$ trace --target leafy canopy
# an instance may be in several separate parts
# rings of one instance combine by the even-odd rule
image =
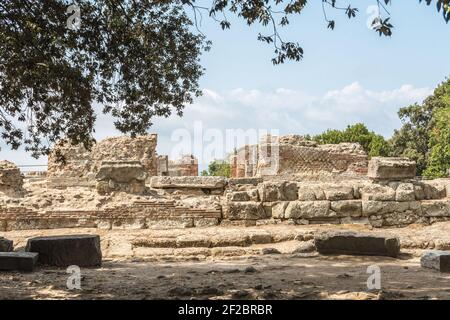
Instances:
[[[389,143],[385,140],[383,136],[377,134],[372,131],[369,131],[365,125],[361,123],[347,126],[346,130],[332,130],[330,129],[323,133],[312,137],[312,139],[322,144],[336,144],[346,142],[359,143],[368,154],[370,156],[388,156],[390,152],[390,148]]]
[[[208,166],[208,170],[203,170],[201,173],[202,176],[213,176],[230,177],[231,173],[231,171],[230,164],[226,162],[218,160],[213,160],[215,161],[210,162]]]
[[[77,2],[82,16],[80,27],[77,31],[67,27],[68,15],[66,11],[73,1],[55,0],[14,0],[0,3],[0,135],[15,150],[22,144],[36,156],[48,153],[50,144],[65,136],[75,143],[90,144],[96,116],[95,105],[100,104],[103,112],[112,115],[117,129],[131,135],[144,134],[151,125],[153,116],[169,116],[173,111],[181,115],[185,105],[191,103],[200,93],[198,81],[203,72],[198,60],[203,49],[208,49],[203,36],[191,32],[192,23],[185,12],[184,7],[176,1],[133,1],[87,0]]]
[[[417,162],[418,174],[423,174],[435,177],[444,175],[445,167],[449,167],[450,163],[445,155],[445,149],[449,147],[450,141],[446,135],[450,122],[448,122],[448,114],[450,106],[450,79],[449,78],[437,87],[432,95],[426,98],[422,104],[416,104],[400,109],[399,116],[403,123],[403,125],[399,130],[395,130],[394,134],[390,141],[392,146],[392,155],[409,157]]]
[[[81,19],[79,29],[67,27],[74,11],[70,11],[73,0],[11,0],[0,2],[0,137],[15,150],[22,145],[35,156],[47,154],[52,144],[64,137],[75,143],[83,142],[86,147],[90,146],[98,109],[114,118],[115,127],[124,134],[136,135],[145,133],[151,125],[155,116],[169,117],[173,112],[182,116],[183,109],[201,93],[197,82],[204,71],[199,60],[202,51],[209,49],[210,45],[201,32],[199,22],[204,14],[217,21],[221,28],[227,29],[232,26],[226,14],[236,15],[249,25],[260,24],[271,30],[266,34],[258,34],[257,39],[272,46],[274,50],[273,64],[281,64],[288,60],[299,61],[303,56],[303,48],[296,42],[283,40],[278,28],[288,26],[292,16],[299,15],[310,2],[306,0],[139,0],[76,0]],[[361,11],[351,5],[341,5],[345,1],[333,0],[321,0],[326,27],[333,29],[337,26],[331,12],[341,12],[351,20]],[[380,9],[372,24],[380,35],[391,36],[393,27],[387,7],[393,0],[372,0]],[[450,18],[450,0],[436,0],[436,7],[447,23]],[[384,153],[382,141],[378,138],[379,150]],[[418,0],[430,5],[434,2],[430,0]],[[209,4],[203,7],[200,2]]]

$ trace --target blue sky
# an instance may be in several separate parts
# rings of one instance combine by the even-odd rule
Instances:
[[[280,66],[273,66],[270,61],[273,53],[271,47],[256,40],[258,32],[264,33],[264,28],[257,26],[248,27],[244,22],[229,15],[232,30],[222,31],[219,26],[205,15],[200,29],[213,43],[212,50],[203,55],[202,62],[207,71],[199,83],[205,94],[185,109],[184,118],[173,116],[167,119],[155,119],[155,126],[149,131],[159,133],[158,153],[176,157],[177,142],[174,138],[174,131],[186,130],[193,140],[194,124],[199,125],[205,130],[214,130],[225,133],[227,129],[275,129],[281,134],[315,134],[330,128],[341,128],[356,122],[365,122],[370,129],[389,137],[400,124],[396,114],[399,108],[421,100],[431,93],[433,88],[450,74],[450,28],[436,11],[434,4],[428,7],[418,1],[407,1],[393,0],[394,4],[388,7],[391,13],[391,20],[395,27],[392,38],[380,37],[366,26],[369,15],[365,10],[376,1],[352,1],[360,10],[356,19],[348,20],[342,12],[329,10],[329,17],[335,19],[337,24],[334,32],[326,28],[320,1],[311,1],[299,16],[292,18],[289,27],[279,29],[284,39],[299,42],[305,51],[303,60],[299,62],[289,62]],[[20,164],[45,163],[46,159],[33,160],[22,151],[11,151],[1,142],[0,158],[11,160]],[[100,116],[96,127],[96,139],[118,135],[108,117]],[[203,168],[211,158],[207,156],[200,162]],[[202,150],[192,150],[198,157]],[[344,5],[349,2],[339,1]]]

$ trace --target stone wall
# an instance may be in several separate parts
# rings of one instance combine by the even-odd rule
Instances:
[[[0,161],[0,192],[10,196],[14,196],[19,194],[22,192],[23,184],[23,177],[21,173],[19,168],[13,163],[8,161]]]
[[[129,161],[131,160],[140,161],[149,176],[153,176],[157,174],[156,163],[157,134],[143,136],[139,136],[135,138],[126,137],[124,136],[104,139],[94,144],[91,151],[85,149],[83,145],[72,145],[67,141],[62,141],[56,145],[54,149],[48,157],[48,168],[47,175],[50,177],[83,177],[94,178],[100,167],[103,161]],[[64,157],[64,163],[58,159],[58,153]]]
[[[168,169],[167,176],[198,176],[198,160],[192,155],[182,155],[181,159],[175,160],[168,160]]]
[[[140,194],[124,193],[120,188],[111,194],[97,194],[94,186],[87,186],[68,187],[64,190],[50,189],[29,192],[24,197],[15,199],[0,197],[0,231],[23,229],[67,228],[79,227],[116,228],[181,228],[219,225],[224,226],[250,226],[270,224],[363,224],[379,227],[403,226],[414,223],[429,224],[439,221],[450,220],[450,179],[423,180],[409,179],[390,181],[350,180],[338,183],[332,182],[327,183],[284,180],[265,180],[258,178],[188,177],[153,176],[150,181],[148,192]],[[104,174],[100,172],[99,181],[114,180],[114,184],[123,182],[122,173],[115,170],[111,171],[106,166]],[[141,169],[133,173],[133,180],[143,181],[140,175]]]
[[[228,220],[236,224],[251,225],[274,223],[307,224],[370,224],[374,227],[395,226],[401,226],[413,223],[423,223],[427,224],[443,220],[450,220],[450,178],[427,181],[414,180],[379,183],[367,181],[350,181],[338,184],[330,183],[309,183],[290,181],[265,181],[256,185],[245,184],[229,186],[225,194],[222,208],[224,221]]]
[[[333,174],[351,176],[365,176],[367,172],[368,160],[367,155],[359,144],[351,143],[345,143],[330,145],[319,145],[315,142],[306,140],[300,136],[296,135],[289,135],[287,136],[275,137],[267,136],[257,145],[249,145],[237,150],[236,154],[232,155],[230,159],[232,177],[240,177],[269,176],[284,177],[308,174]]]

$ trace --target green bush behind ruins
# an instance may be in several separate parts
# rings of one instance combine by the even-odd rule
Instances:
[[[306,135],[305,138],[316,141],[321,144],[336,144],[346,142],[360,143],[370,157],[380,156],[407,157],[417,162],[417,174],[429,178],[448,177],[450,166],[450,77],[437,87],[432,94],[424,100],[422,104],[417,103],[400,109],[398,113],[403,125],[400,129],[396,130],[390,139],[386,139],[381,135],[369,130],[364,123],[358,123],[348,126],[343,130],[329,129],[322,133],[314,136]],[[201,175],[224,176],[228,177],[230,173],[230,167],[228,163],[215,160],[209,164],[208,170],[203,171]]]
[[[330,129],[316,136],[306,136],[322,144],[335,144],[345,142],[355,142],[360,143],[370,157],[377,156],[404,156],[416,161],[418,175],[432,178],[447,177],[450,166],[450,79],[447,79],[436,88],[433,94],[426,98],[422,104],[414,104],[400,109],[398,114],[403,124],[401,128],[395,131],[392,137],[387,140],[381,135],[367,129],[365,125],[361,123],[350,125],[344,130],[334,130]]]

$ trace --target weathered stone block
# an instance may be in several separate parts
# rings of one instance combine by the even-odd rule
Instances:
[[[156,176],[151,178],[150,186],[155,189],[176,188],[183,188],[206,189],[221,189],[225,187],[226,183],[226,178],[222,177],[206,176],[172,176],[174,177],[166,176]]]
[[[284,201],[290,201],[298,199],[298,188],[297,183],[284,181],[285,182],[265,182],[259,185],[259,194],[261,201],[265,202]]]
[[[226,197],[228,201],[259,201],[259,197],[258,190],[256,189],[251,189],[253,190],[243,191],[238,191],[230,192],[226,194]]]
[[[362,214],[362,201],[360,200],[343,200],[341,201],[331,201],[331,210],[335,211],[341,217],[349,216],[354,217],[360,217]]]
[[[223,209],[224,209],[224,218],[232,220],[254,220],[266,218],[265,211],[261,203],[255,202],[230,202],[225,205]]]
[[[23,183],[23,177],[19,169],[14,163],[4,160],[0,162],[0,192],[10,195],[14,195],[18,192],[22,191]]]
[[[398,201],[414,201],[415,199],[415,192],[414,185],[411,183],[400,183],[396,189],[396,193],[395,200]]]
[[[361,199],[365,201],[394,201],[396,196],[396,194],[395,190],[388,186],[384,186],[376,184],[371,184],[373,185],[368,185],[363,187],[360,189]]]
[[[99,266],[101,265],[102,255],[100,245],[100,237],[97,235],[70,235],[66,236],[39,237],[29,239],[26,247],[26,251],[39,253],[39,264],[63,267],[72,265],[76,265],[80,267]]]
[[[316,199],[316,193],[314,189],[314,188],[307,186],[299,186],[298,191],[298,200],[303,201],[315,201]]]
[[[271,212],[271,216],[274,218],[281,219],[285,217],[285,212],[287,205],[288,207],[289,202],[285,201],[281,202],[279,202],[273,203]]]
[[[107,194],[114,191],[122,191],[135,194],[141,194],[145,192],[145,180],[147,176],[143,165],[138,161],[103,161],[96,176],[97,184],[96,188],[99,194]]]
[[[113,180],[119,183],[129,183],[135,180],[141,181],[145,181],[147,174],[144,170],[144,168],[139,161],[103,161],[96,176],[97,181]]]
[[[285,212],[285,218],[289,219],[312,218],[322,218],[335,217],[337,216],[336,212],[330,211],[330,201],[292,201],[287,205]]]
[[[400,251],[400,242],[398,238],[394,237],[390,237],[376,236],[367,234],[351,232],[337,232],[331,233],[324,233],[319,235],[314,238],[314,242],[318,252],[322,254],[340,254],[363,255],[373,255],[397,257]]]
[[[9,252],[13,251],[13,241],[7,239],[3,237],[0,237],[0,252]]]
[[[425,200],[421,202],[422,210],[424,216],[429,217],[450,217],[450,199],[448,200]]]
[[[194,218],[194,226],[197,227],[206,227],[215,226],[219,224],[219,219],[217,218]]]
[[[450,252],[446,251],[434,250],[430,251],[426,251],[421,257],[421,266],[425,268],[429,268],[437,270],[441,272],[450,272]]]
[[[333,201],[344,200],[352,200],[354,197],[353,188],[348,186],[333,186],[324,190],[325,194],[327,200]]]
[[[34,270],[36,263],[38,259],[38,253],[22,252],[0,252],[0,271],[20,271],[31,272]]]
[[[390,201],[362,201],[362,210],[363,216],[370,216],[375,214],[379,214],[383,215],[383,214],[404,212],[408,210],[411,210],[419,213],[421,209],[419,201],[402,202]]]
[[[403,179],[414,178],[416,173],[416,166],[415,162],[410,160],[407,158],[400,158],[378,157],[374,157],[369,161],[368,170],[368,177],[373,179],[382,180],[388,180]]]
[[[425,196],[425,199],[431,199],[429,200],[436,199],[441,199],[446,197],[446,186],[443,184],[438,182],[438,181],[433,180],[431,181],[423,181],[422,184]]]
[[[231,186],[240,185],[258,185],[258,184],[263,182],[263,179],[258,177],[250,177],[248,178],[231,178],[228,180],[228,184]]]

